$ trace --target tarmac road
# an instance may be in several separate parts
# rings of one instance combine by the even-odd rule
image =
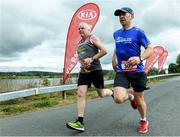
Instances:
[[[72,120],[76,119],[76,104],[68,105],[65,106],[52,108],[45,110],[33,112],[29,112],[21,115],[4,118],[0,118],[0,135],[3,136],[139,136],[143,135],[137,132],[137,127],[139,120],[139,115],[137,111],[132,109],[131,108],[128,101],[125,103],[120,105],[113,102],[111,97],[107,97],[103,98],[99,98],[91,100],[87,102],[85,120],[86,132],[79,132],[72,130],[66,128],[65,123]],[[148,107],[148,118],[150,123],[150,127],[149,132],[145,135],[150,136],[180,136],[180,76],[164,80],[159,82],[151,86],[150,90],[145,91],[145,97]]]

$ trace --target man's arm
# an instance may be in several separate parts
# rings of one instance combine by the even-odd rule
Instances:
[[[145,47],[145,51],[142,53],[140,57],[141,57],[141,60],[145,60],[149,58],[149,56],[150,58],[153,52],[153,50],[152,46],[149,45]]]
[[[104,46],[104,45],[98,37],[94,35],[93,34],[90,38],[90,40],[99,50],[99,51],[94,57],[93,55],[93,59],[95,59],[95,60],[100,58],[107,54],[107,52]]]
[[[114,51],[112,59],[112,66],[115,72],[117,69],[117,60],[116,53],[116,49],[114,49]]]
[[[97,36],[93,35],[90,37],[90,39],[91,43],[95,45],[99,50],[99,52],[95,55],[92,57],[84,59],[84,63],[85,62],[88,64],[94,61],[95,60],[96,60],[102,57],[107,54],[106,50],[102,42],[101,41]]]
[[[153,52],[153,50],[152,46],[149,45],[145,47],[145,50],[142,54],[142,55],[134,57],[129,58],[128,63],[133,66],[138,64],[143,60],[145,60],[149,58],[149,56],[150,58]]]

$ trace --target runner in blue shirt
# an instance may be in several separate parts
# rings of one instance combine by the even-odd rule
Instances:
[[[141,117],[139,125],[138,130],[141,133],[146,133],[148,130],[148,121],[146,117],[147,107],[144,98],[144,92],[143,92],[146,88],[147,77],[144,71],[143,59],[144,60],[148,58],[152,55],[152,47],[150,46],[150,42],[146,36],[143,30],[140,29],[132,26],[132,20],[134,17],[134,13],[132,9],[127,7],[123,7],[125,8],[117,9],[114,13],[114,15],[119,17],[120,22],[122,26],[122,28],[114,32],[115,48],[113,57],[112,61],[112,65],[115,71],[116,71],[116,75],[114,81],[114,92],[113,97],[115,102],[120,104],[121,103],[125,102],[126,100],[130,100],[131,102],[131,106],[135,109],[139,108],[138,109],[139,112]],[[145,51],[141,54],[141,46],[145,47]],[[133,90],[127,90],[131,85],[132,89]]]

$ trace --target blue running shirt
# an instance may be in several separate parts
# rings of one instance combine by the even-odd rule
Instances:
[[[135,27],[132,27],[132,28],[128,30],[122,29],[115,31],[113,35],[115,42],[116,50],[117,62],[118,60],[117,72],[121,72],[125,70],[124,68],[126,68],[127,64],[124,65],[124,62],[128,60],[130,57],[139,56],[141,55],[141,46],[145,47],[149,45],[150,43],[150,42],[146,36],[143,30],[140,29]],[[142,62],[132,68],[130,71],[140,72],[144,72],[144,66]]]

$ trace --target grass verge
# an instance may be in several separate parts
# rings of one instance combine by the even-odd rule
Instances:
[[[60,92],[50,93],[46,94],[42,94],[34,96],[26,97],[12,100],[0,102],[0,118],[8,116],[11,116],[19,114],[30,111],[34,111],[44,109],[55,106],[60,106],[75,103],[76,101],[76,90],[70,90],[72,91],[67,91],[66,94],[67,98],[65,99],[62,98],[62,93]],[[98,96],[94,88],[90,88],[87,93],[87,94],[86,98],[88,99],[97,98]]]
[[[76,101],[76,90],[71,90],[66,92],[67,98],[65,99],[62,98],[62,93],[60,92],[50,93],[46,94],[42,94],[34,96],[26,97],[12,100],[0,102],[0,118],[8,116],[10,116],[25,113],[23,112],[34,111],[44,109],[55,106],[60,106],[75,103]],[[94,88],[90,88],[87,93],[86,98],[89,99],[97,98],[98,96]],[[149,84],[152,84],[157,82],[160,80],[154,79],[149,81]],[[110,88],[113,86],[111,85],[106,85],[106,88]]]

